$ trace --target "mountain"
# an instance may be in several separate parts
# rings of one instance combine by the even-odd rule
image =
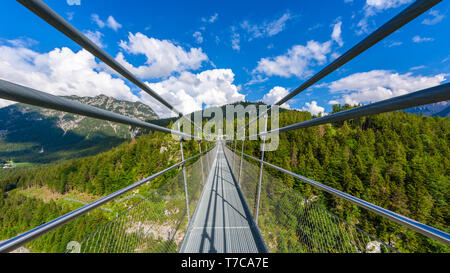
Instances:
[[[0,162],[10,160],[22,162],[45,163],[71,158],[91,155],[108,150],[122,142],[142,133],[140,128],[133,128],[129,126],[47,109],[19,103],[0,109]],[[127,116],[133,118],[143,120],[159,119],[155,112],[148,106],[142,103],[118,100],[104,95],[93,97],[83,97],[71,96],[66,98]]]
[[[425,105],[412,108],[408,109],[405,110],[405,112],[417,114],[422,114],[426,116],[433,116],[450,117],[450,101],[444,101],[442,102],[441,102]]]

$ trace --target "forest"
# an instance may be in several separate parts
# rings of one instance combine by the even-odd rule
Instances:
[[[273,152],[266,152],[264,159],[268,162],[424,223],[448,232],[449,214],[450,178],[450,118],[430,117],[397,111],[348,121],[281,133],[279,148]],[[160,133],[149,133],[98,155],[68,161],[64,163],[9,170],[0,173],[0,241],[9,238],[63,214],[72,208],[67,206],[63,208],[60,203],[24,196],[21,192],[26,189],[45,187],[56,194],[63,194],[75,191],[100,197],[118,190],[171,165],[180,160],[179,143]],[[449,252],[449,248],[443,245],[364,210],[337,199],[285,174],[266,168],[264,169],[272,175],[307,198],[316,197],[317,203],[340,217],[397,248],[401,251],[412,252]],[[76,240],[91,231],[93,227],[112,218],[104,212],[97,212],[65,226],[45,241],[30,246],[33,251],[44,252],[63,251],[70,237]],[[290,110],[280,112],[280,127],[313,118],[309,112]],[[259,141],[245,141],[245,152],[260,158]],[[185,158],[198,153],[197,141],[185,141]],[[150,187],[157,188],[177,173],[175,171],[149,183]],[[344,111],[350,107],[335,105],[332,112]]]
[[[399,111],[360,118],[347,121],[280,133],[280,144],[276,151],[264,153],[265,160],[270,163],[319,182],[377,205],[439,229],[449,232],[450,160],[450,118],[430,117]],[[265,166],[265,171],[308,198],[314,197],[315,201],[338,216],[380,239],[396,247],[399,251],[414,252],[450,252],[449,248],[444,245],[374,214],[308,185],[286,174]],[[313,118],[308,112],[287,111],[280,114],[280,127]],[[244,147],[247,154],[260,158],[260,141],[246,141]],[[349,109],[348,105],[334,105],[333,112]],[[242,143],[238,141],[237,150],[241,148]]]

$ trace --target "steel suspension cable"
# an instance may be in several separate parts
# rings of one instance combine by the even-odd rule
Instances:
[[[179,117],[183,117],[195,126],[197,126],[193,121],[186,117],[151,88],[122,65],[103,50],[85,35],[68,22],[43,2],[40,0],[16,0],[20,3],[48,23],[86,50],[102,61],[114,70],[161,103],[172,111],[176,113]]]
[[[450,83],[446,83],[438,86],[418,91],[408,94],[377,102],[363,106],[358,107],[344,111],[328,115],[310,120],[297,123],[280,128],[247,137],[245,139],[254,138],[258,136],[262,136],[301,128],[305,128],[329,123],[338,122],[359,117],[378,114],[388,112],[405,109],[417,106],[443,101],[450,100]]]
[[[373,32],[368,36],[335,60],[298,87],[275,104],[276,105],[280,106],[285,103],[323,78],[365,51],[374,45],[414,19],[437,4],[443,0],[418,0],[406,8],[393,18]],[[257,116],[257,118],[238,130],[238,132],[249,125],[269,111],[271,108],[270,106],[267,110]]]

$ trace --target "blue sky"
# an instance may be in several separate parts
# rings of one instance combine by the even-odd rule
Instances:
[[[276,1],[165,1],[49,0],[44,2],[99,45],[107,52],[132,71],[177,108],[186,113],[206,106],[219,105],[244,99],[252,101],[262,100],[268,103],[274,103],[402,10],[411,4],[412,0],[394,0]],[[367,103],[404,94],[446,82],[450,76],[450,40],[449,1],[444,1],[408,24],[292,100],[286,107],[308,110],[314,114],[330,111],[333,103]],[[95,96],[101,93],[122,99],[143,101],[151,106],[163,117],[171,114],[166,109],[83,50],[76,44],[15,1],[4,1],[0,18],[0,78],[57,95]],[[0,100],[0,107],[9,103]]]

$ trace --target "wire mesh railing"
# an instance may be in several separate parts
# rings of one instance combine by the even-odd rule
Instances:
[[[397,252],[396,249],[335,215],[315,202],[315,197],[306,198],[294,189],[290,188],[267,172],[263,170],[262,174],[258,227],[270,252],[320,253],[386,253]],[[242,159],[242,169],[240,183],[240,187],[253,214],[255,215],[260,170],[258,162],[250,158]],[[241,157],[228,148],[226,149],[227,158],[235,164],[231,164],[234,173],[239,174]]]
[[[145,197],[112,220],[106,223],[78,242],[74,241],[68,244],[66,252],[97,253],[169,253],[178,252],[187,228],[187,212],[185,204],[184,181],[183,172],[179,172],[176,176],[172,178],[157,189],[153,190]],[[186,174],[189,202],[192,211],[198,201],[203,185],[212,165],[216,151],[213,149],[192,164],[186,166]]]

